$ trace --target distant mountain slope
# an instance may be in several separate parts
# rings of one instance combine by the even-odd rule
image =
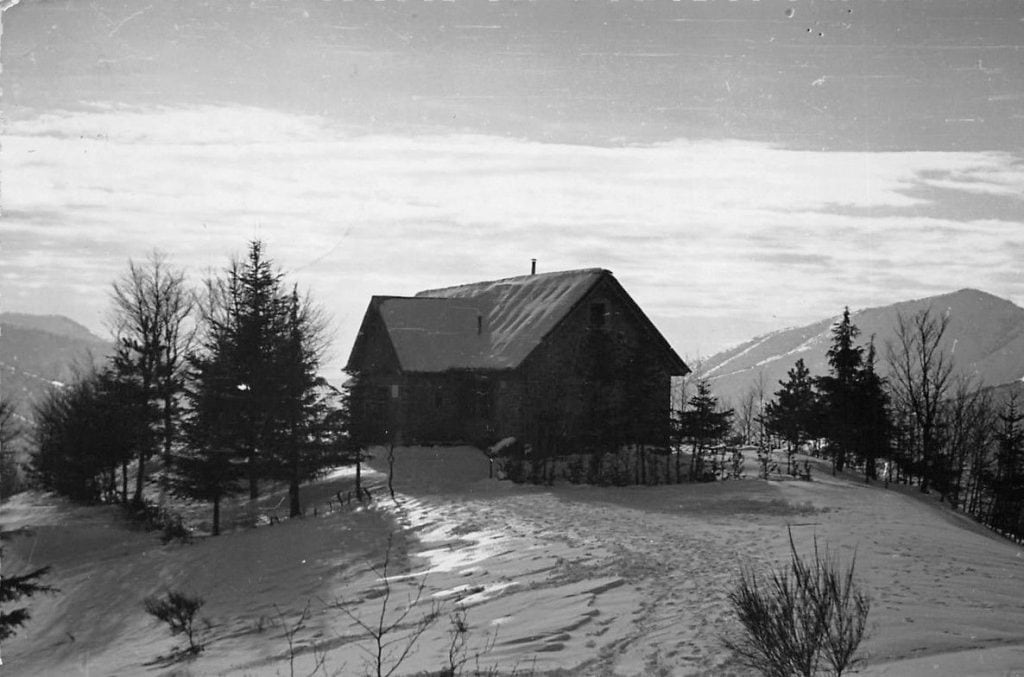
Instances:
[[[1024,310],[1009,301],[978,290],[964,289],[953,293],[852,312],[850,317],[861,332],[858,342],[865,344],[874,336],[879,359],[878,366],[883,375],[887,370],[886,359],[887,345],[894,340],[898,314],[909,316],[928,307],[950,316],[944,349],[952,354],[959,370],[975,376],[988,385],[996,385],[1018,380],[1024,375]],[[801,357],[813,375],[827,374],[826,352],[829,348],[831,327],[839,315],[806,326],[773,332],[711,357],[703,364],[703,371],[711,379],[714,390],[722,400],[734,403],[762,376],[767,398],[779,388],[778,383]]]
[[[0,325],[18,327],[24,329],[36,330],[87,342],[104,342],[84,326],[64,316],[58,315],[37,315],[7,312],[0,314]]]
[[[0,394],[15,400],[20,414],[29,416],[32,406],[53,386],[71,381],[75,369],[87,367],[91,362],[99,363],[111,352],[111,344],[94,335],[85,328],[69,319],[61,316],[36,316],[23,314],[5,313],[0,316]]]

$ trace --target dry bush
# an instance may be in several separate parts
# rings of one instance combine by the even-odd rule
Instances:
[[[185,634],[188,641],[188,653],[197,654],[203,650],[203,643],[198,641],[196,624],[198,611],[204,605],[204,600],[200,597],[193,597],[178,591],[169,591],[163,598],[149,597],[144,600],[144,606],[147,613],[166,623],[173,635]]]
[[[855,558],[845,570],[836,557],[819,547],[815,538],[813,558],[803,559],[797,552],[790,532],[790,563],[763,576],[748,568],[741,569],[739,581],[729,597],[743,629],[738,636],[724,638],[723,643],[738,656],[741,662],[769,677],[812,677],[821,674],[841,676],[858,665],[857,649],[865,634],[870,601],[854,580]]]

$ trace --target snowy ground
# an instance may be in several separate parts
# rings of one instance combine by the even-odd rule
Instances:
[[[201,540],[195,544],[161,546],[153,535],[118,527],[109,511],[58,506],[39,497],[20,497],[3,507],[3,530],[27,529],[5,541],[5,572],[51,563],[61,595],[32,599],[33,621],[3,647],[4,673],[14,675],[290,675],[286,628],[294,628],[308,604],[309,616],[296,633],[295,674],[308,674],[316,667],[315,644],[329,674],[358,675],[366,673],[365,635],[340,606],[368,623],[377,619],[384,598],[379,573],[390,532],[391,609],[399,611],[423,589],[409,619],[418,620],[437,607],[442,614],[419,640],[400,674],[440,669],[447,660],[451,613],[460,605],[467,609],[470,657],[481,651],[480,666],[575,675],[744,675],[718,641],[733,625],[726,597],[740,564],[767,565],[785,560],[789,525],[800,550],[809,550],[815,537],[847,559],[856,552],[858,577],[872,595],[866,675],[1024,675],[1024,552],[912,491],[889,490],[817,472],[813,482],[752,480],[649,488],[523,487],[488,479],[487,459],[475,450],[402,449],[396,463],[396,502],[388,498],[381,473],[366,476],[377,501],[370,510],[338,505],[336,492],[351,489],[352,474],[340,473],[305,493],[318,515]],[[181,663],[165,659],[180,642],[143,612],[141,599],[170,587],[187,589],[206,598],[208,648],[199,658]],[[279,512],[280,495],[266,497],[257,508],[235,505],[226,511],[236,519]]]

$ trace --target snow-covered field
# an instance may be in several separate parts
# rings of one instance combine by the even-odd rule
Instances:
[[[419,639],[399,675],[437,670],[447,663],[452,611],[464,606],[469,630],[466,655],[507,672],[595,675],[748,675],[720,645],[720,635],[735,627],[726,597],[741,564],[768,566],[786,560],[788,525],[801,551],[809,551],[816,537],[846,559],[856,554],[858,578],[871,595],[870,635],[863,646],[870,675],[1024,675],[1024,551],[915,492],[883,488],[817,471],[812,482],[751,480],[648,488],[524,487],[489,479],[486,457],[471,449],[399,449],[395,501],[388,498],[382,473],[367,475],[376,500],[370,509],[338,505],[335,492],[351,490],[352,473],[340,473],[307,491],[307,518],[163,547],[154,535],[125,529],[107,509],[73,508],[39,496],[21,496],[3,506],[3,530],[26,530],[5,540],[5,572],[51,563],[60,595],[32,598],[33,620],[2,648],[5,675],[291,675],[308,675],[325,652],[322,674],[360,675],[367,673],[366,637],[349,615],[375,624],[384,599],[379,575],[391,533],[389,609],[395,614],[420,595],[408,619],[419,620],[436,607],[441,616]],[[204,596],[207,648],[197,659],[175,662],[164,659],[182,641],[144,613],[141,599],[172,587]],[[291,667],[285,630],[295,628],[308,605],[308,617],[295,632],[296,659]],[[280,495],[264,498],[259,512],[272,511]]]

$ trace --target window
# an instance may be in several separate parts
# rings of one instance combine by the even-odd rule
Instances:
[[[590,327],[601,328],[605,326],[605,303],[592,303],[590,306]]]
[[[396,400],[400,398],[400,386],[396,384],[391,385],[391,389],[390,393],[392,399]]]

